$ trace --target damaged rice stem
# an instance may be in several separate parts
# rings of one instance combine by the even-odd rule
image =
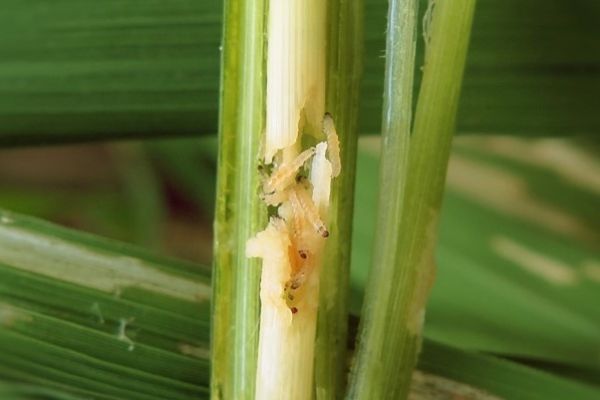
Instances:
[[[331,164],[325,157],[326,144],[322,142],[316,147],[303,148],[303,136],[311,136],[320,142],[322,135],[321,129],[325,113],[326,31],[327,4],[319,0],[282,0],[269,3],[267,37],[266,116],[263,152],[260,156],[262,163],[273,165],[262,186],[265,212],[268,206],[276,206],[275,214],[264,229],[247,241],[246,256],[263,259],[260,283],[260,319],[255,392],[255,399],[268,400],[273,399],[308,400],[313,397],[313,365],[322,253],[329,233],[326,226],[331,180]],[[309,169],[310,179],[302,178]]]
[[[319,283],[322,255],[329,232],[325,226],[329,204],[331,178],[331,163],[326,158],[326,143],[322,142],[315,148],[310,148],[294,158],[286,156],[286,147],[273,154],[280,163],[266,182],[276,181],[285,175],[285,181],[292,182],[289,186],[279,185],[279,189],[286,193],[277,209],[277,216],[272,217],[266,228],[247,242],[247,257],[258,257],[262,259],[261,289],[261,313],[257,370],[256,392],[255,399],[311,399],[313,391],[313,375],[312,370],[318,305]],[[301,179],[303,164],[313,156],[309,180]],[[264,185],[264,190],[275,190],[270,194],[277,197],[276,185]],[[294,142],[288,154],[296,152],[298,147]],[[301,130],[297,136],[300,141],[303,134]]]
[[[287,20],[291,15],[279,15],[279,3],[271,9],[267,77],[267,99],[267,122],[264,164],[273,164],[271,177],[265,176],[266,181],[286,183],[265,186],[263,196],[268,205],[280,205],[275,212],[287,227],[275,229],[274,220],[248,244],[248,255],[262,258],[260,336],[256,388],[256,399],[336,399],[342,397],[344,388],[348,280],[352,203],[356,149],[356,122],[360,69],[361,11],[361,2],[325,2],[309,0],[304,10],[292,12],[293,21]],[[283,51],[289,53],[286,57],[270,53],[273,42],[277,50],[278,40],[289,35],[289,30],[298,29],[309,33],[306,42],[300,43],[293,37]],[[325,59],[332,61],[327,67],[327,76],[334,77],[332,81],[325,81]],[[313,13],[302,22],[303,13],[311,6]],[[317,140],[314,152],[308,147]],[[299,47],[294,54],[293,43]],[[326,26],[331,27],[326,38]],[[320,327],[317,336],[317,316]]]
[[[341,398],[345,368],[345,346],[352,201],[356,147],[356,121],[360,78],[362,31],[362,1],[283,0],[275,2],[226,0],[221,102],[218,188],[215,230],[215,257],[211,396],[216,399],[290,398]],[[337,174],[341,168],[340,157],[344,162],[344,172],[332,187],[319,182],[331,182],[333,163]],[[261,261],[263,265],[260,301],[283,307],[263,307],[259,316],[259,277]],[[324,304],[319,321],[318,352],[314,354],[318,303]],[[291,188],[300,193],[295,212],[289,203]],[[267,210],[274,211],[274,205],[282,217],[272,218],[265,229]],[[324,127],[326,111],[337,126]],[[320,297],[319,280],[325,281],[326,293]],[[277,170],[281,175],[266,184]],[[257,335],[268,337],[259,345]],[[265,241],[279,244],[264,247]],[[320,141],[313,152],[309,146]],[[298,140],[300,135],[307,135],[306,141]],[[293,34],[294,26],[303,28]],[[326,258],[327,268],[320,267]],[[312,374],[314,364],[319,372]],[[341,141],[335,136],[339,129]]]

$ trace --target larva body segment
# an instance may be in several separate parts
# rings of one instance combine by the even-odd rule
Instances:
[[[305,189],[298,187],[293,187],[290,192],[290,201],[295,215],[300,215],[308,221],[309,223],[316,231],[320,235],[325,238],[329,236],[329,233],[325,225],[321,219],[318,211],[310,195]]]
[[[323,120],[323,132],[325,133],[327,141],[329,158],[332,165],[332,177],[336,177],[340,174],[341,170],[340,147],[339,137],[338,137],[332,115],[330,113],[326,113]]]
[[[295,181],[294,180],[298,171],[304,164],[307,161],[315,154],[315,148],[311,147],[298,155],[294,160],[289,163],[282,163],[264,183],[263,188],[264,193],[271,194],[282,191]]]
[[[309,234],[313,233],[313,228],[309,224],[298,203],[288,200],[293,189],[289,189],[284,192],[287,194],[287,199],[278,209],[279,216],[285,220],[289,230],[291,242],[289,254],[290,262],[292,265],[292,275],[298,272],[306,263],[311,251]]]
[[[307,276],[312,270],[308,268],[304,268],[295,274],[294,274],[288,282],[286,282],[284,291],[285,295],[285,299],[287,304],[290,309],[295,307],[295,308],[299,309],[301,304],[301,300],[305,291],[305,287]]]
[[[298,257],[301,253],[305,255],[308,255],[309,241],[306,236],[308,231],[307,222],[306,216],[300,206],[299,202],[293,200],[291,201],[292,211],[292,222],[293,220],[292,229],[292,239],[296,246]]]
[[[309,178],[310,183],[312,191],[311,196],[313,202],[319,213],[322,218],[328,214],[327,210],[329,206],[331,194],[332,166],[330,161],[326,158],[327,147],[328,147],[326,142],[322,142],[316,145],[316,153],[312,160]]]

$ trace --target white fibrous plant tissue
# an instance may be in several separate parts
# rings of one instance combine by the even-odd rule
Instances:
[[[260,293],[261,303],[261,317],[257,385],[257,398],[308,398],[310,387],[308,381],[296,388],[287,387],[296,397],[283,397],[279,376],[306,376],[310,382],[312,366],[313,352],[319,294],[319,275],[325,243],[331,234],[327,225],[332,179],[340,173],[339,143],[331,115],[326,114],[323,119],[323,140],[305,149],[299,149],[296,143],[276,153],[271,165],[266,165],[262,168],[264,175],[262,194],[266,207],[270,206],[273,211],[266,228],[247,242],[246,256],[262,258],[262,268]],[[296,350],[303,353],[298,357],[293,356]],[[278,362],[283,357],[292,362]]]
[[[263,259],[263,268],[261,288],[261,300],[289,313],[290,317],[298,312],[316,308],[316,304],[311,304],[311,299],[303,295],[318,277],[315,272],[318,268],[324,244],[330,233],[326,225],[332,180],[340,172],[339,143],[331,115],[326,114],[323,120],[324,141],[308,148],[297,154],[293,154],[295,144],[279,152],[270,167],[270,173],[265,172],[262,195],[266,205],[275,207],[277,211],[271,216],[266,229],[247,242],[247,257],[259,257]],[[329,146],[332,141],[335,145]]]
[[[336,234],[328,230],[328,213],[332,181],[340,172],[340,145],[335,128],[333,116],[325,112],[326,8],[327,3],[320,0],[276,0],[269,3],[266,99],[266,119],[261,171],[263,178],[260,194],[269,212],[269,220],[266,227],[247,242],[246,256],[262,258],[260,326],[255,398],[260,399],[311,399],[313,394],[312,384],[317,310],[319,298],[319,278],[325,245],[329,236]]]

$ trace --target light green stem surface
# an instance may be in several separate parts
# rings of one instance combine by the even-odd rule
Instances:
[[[357,123],[358,117],[359,90],[363,63],[363,0],[354,0],[350,2],[338,1],[330,1],[328,9],[328,44],[326,110],[333,115],[341,144],[342,173],[332,184],[329,227],[332,234],[328,239],[321,274],[321,281],[315,356],[315,382],[317,399],[338,399],[342,397],[345,389],[347,370],[347,334],[349,283],[352,223],[358,131]]]
[[[384,117],[385,131],[382,165],[378,225],[375,246],[374,266],[371,272],[362,314],[360,339],[351,379],[349,397],[353,399],[390,399],[407,398],[412,371],[416,363],[420,344],[425,305],[435,271],[433,255],[447,164],[454,127],[474,8],[475,0],[440,0],[435,2],[426,53],[423,77],[415,117],[412,136],[407,150],[407,132],[410,125],[410,87],[412,80],[416,3],[409,1],[391,1],[390,6],[388,60]],[[392,117],[400,119],[395,123],[389,121],[388,114],[391,109]],[[405,63],[401,67],[394,63]]]
[[[213,281],[212,371],[211,388],[211,398],[216,399],[252,399],[254,395],[258,334],[260,265],[257,259],[248,259],[245,255],[246,241],[263,227],[266,219],[266,211],[258,195],[259,179],[258,169],[260,140],[264,127],[265,78],[264,73],[264,39],[266,8],[264,0],[225,1],[219,144],[219,163],[215,231],[215,261]]]

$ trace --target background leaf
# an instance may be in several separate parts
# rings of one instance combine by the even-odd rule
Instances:
[[[149,290],[123,285],[118,293],[97,289],[97,282],[80,280],[69,274],[58,274],[66,270],[76,275],[79,269],[96,271],[85,276],[105,277],[107,268],[114,272],[109,282],[122,283],[134,275],[137,285],[148,285],[156,273],[167,273],[174,279],[186,279],[201,295],[208,291],[207,268],[154,256],[141,249],[72,231],[34,219],[1,211],[0,237],[4,246],[0,250],[0,394],[5,400],[45,399],[62,400],[89,399],[208,399],[208,348],[209,318],[208,305],[204,300],[186,301]],[[491,356],[460,350],[426,339],[418,369],[427,373],[418,375],[413,383],[413,395],[435,392],[475,399],[490,399],[490,394],[507,398],[532,399],[596,399],[600,390]],[[119,329],[123,318],[129,321],[124,332]],[[165,288],[174,284],[164,280]],[[118,333],[123,332],[129,340]]]
[[[97,272],[88,275],[98,278],[105,276],[109,264],[114,282],[123,282],[139,267],[145,273],[135,279],[138,284],[148,284],[155,273],[168,273],[173,279],[186,278],[203,294],[207,289],[207,268],[154,256],[141,249],[64,229],[41,221],[2,211],[1,215],[0,236],[7,246],[0,248],[0,350],[1,358],[0,379],[19,383],[0,383],[0,395],[7,400],[41,399],[72,400],[83,398],[106,399],[208,399],[208,348],[209,318],[208,305],[202,301],[184,301],[149,290],[124,286],[116,294],[97,289],[98,282],[77,280],[68,274],[62,274],[65,268],[75,274],[81,268]],[[486,393],[508,398],[531,399],[594,399],[600,395],[600,390],[494,357],[452,348],[426,339],[419,366],[427,375],[417,377],[413,385],[413,393],[436,391],[454,395],[477,392],[479,397]],[[124,332],[131,342],[119,335],[119,327],[124,317],[129,321]],[[165,288],[174,284],[165,279]],[[36,268],[32,260],[36,260],[42,268]]]
[[[78,233],[3,211],[0,216],[0,331],[0,377],[57,388],[63,388],[86,397],[105,399],[182,399],[197,398],[207,393],[210,286],[206,270],[195,265],[161,259],[129,246]]]
[[[196,2],[189,0],[170,1],[168,7],[161,1],[107,0],[100,3],[88,0],[67,0],[59,2],[6,0],[0,18],[0,92],[0,145],[15,145],[101,140],[112,138],[211,134],[217,132],[217,115],[222,5],[220,1]],[[595,1],[529,0],[481,0],[477,7],[458,123],[458,132],[494,132],[527,135],[557,135],[594,134],[600,131],[599,101],[600,75],[599,7]],[[386,0],[367,0],[365,7],[365,66],[360,113],[362,133],[377,133],[380,129],[383,76]]]

